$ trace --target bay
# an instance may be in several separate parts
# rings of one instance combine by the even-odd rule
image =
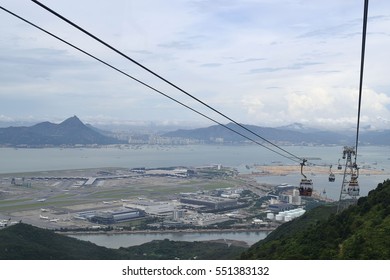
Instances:
[[[142,167],[151,168],[175,166],[181,166],[192,167],[215,164],[220,164],[238,169],[240,173],[252,172],[245,167],[255,165],[265,165],[280,164],[297,166],[297,173],[281,176],[266,176],[258,177],[257,181],[261,183],[278,184],[286,183],[293,185],[297,185],[302,177],[300,173],[300,164],[257,145],[194,145],[172,146],[140,145],[133,146],[86,148],[53,148],[31,149],[0,148],[0,174],[44,171],[114,167],[121,168],[133,168]],[[313,164],[331,166],[335,169],[342,154],[343,147],[339,146],[284,146],[283,148],[289,152],[300,157],[309,158],[316,158],[320,160],[310,160]],[[369,165],[372,170],[382,170],[388,174],[390,167],[390,146],[361,146],[358,152],[358,166]],[[315,188],[319,192],[326,191],[326,196],[331,199],[338,200],[341,186],[341,176],[333,183],[328,182],[328,174],[310,174]],[[383,175],[359,176],[359,183],[361,190],[361,196],[365,196],[380,183],[387,179],[389,175]]]
[[[0,148],[0,173],[11,173],[90,168],[117,167],[129,168],[142,167],[148,168],[174,166],[196,166],[212,164],[220,164],[232,167],[241,168],[247,165],[259,164],[259,165],[276,163],[287,164],[296,164],[299,168],[299,164],[257,145],[194,145],[172,146],[142,145],[138,146],[111,147],[89,148],[53,148],[31,149]],[[343,147],[337,146],[288,146],[283,148],[295,155],[306,158],[318,158],[322,160],[312,160],[316,164],[321,164],[337,166],[337,162],[341,157]],[[364,146],[359,149],[358,161],[370,164],[375,163],[377,168],[389,168],[390,146]]]
[[[221,164],[234,167],[244,166],[247,164],[264,163],[282,159],[285,159],[267,150],[252,145],[242,146],[195,145],[181,146],[156,146],[143,145],[120,148],[114,147],[88,148],[59,148],[25,149],[0,148],[0,173],[7,173],[72,169],[114,167],[132,168],[139,167],[144,167],[148,168],[174,166],[196,166],[212,164]]]
[[[117,249],[121,247],[127,247],[140,245],[155,240],[161,240],[168,239],[172,241],[185,241],[189,242],[198,241],[205,241],[222,239],[229,240],[237,240],[245,242],[250,246],[263,239],[268,235],[268,231],[248,231],[244,232],[240,231],[236,232],[220,232],[216,231],[214,232],[172,232],[162,233],[158,232],[142,233],[137,233],[101,234],[86,234],[68,235],[84,241],[89,241],[104,247]]]
[[[245,167],[255,165],[265,165],[280,164],[297,166],[297,172],[286,176],[263,176],[256,179],[261,183],[279,184],[284,183],[296,185],[301,178],[299,163],[256,145],[194,145],[172,146],[157,146],[142,145],[138,146],[88,148],[58,148],[26,149],[0,148],[0,174],[75,169],[102,168],[108,167],[129,168],[145,167],[150,168],[176,166],[192,167],[215,164],[220,164],[238,169],[240,173],[252,172]],[[329,166],[333,165],[335,169],[342,154],[343,147],[339,146],[285,146],[284,149],[297,156],[308,158],[317,158],[321,160],[310,160],[313,164]],[[374,170],[382,170],[388,174],[390,167],[390,146],[363,146],[359,148],[358,161],[359,166],[368,165]],[[328,197],[334,200],[338,200],[342,177],[336,178],[336,182],[329,184],[326,174],[310,174],[318,192],[325,190]],[[388,178],[387,175],[363,175],[358,178],[361,186],[361,196],[365,195],[379,183]]]

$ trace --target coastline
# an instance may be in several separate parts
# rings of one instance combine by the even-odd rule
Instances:
[[[61,233],[61,234],[69,237],[91,242],[104,247],[116,249],[123,247],[130,247],[137,246],[154,241],[163,240],[186,242],[205,242],[222,243],[228,246],[234,245],[236,246],[248,248],[260,240],[266,238],[273,229],[269,228],[265,230],[259,229],[241,229],[237,230],[227,229],[213,229],[209,230],[205,229],[195,230],[185,230],[187,231],[178,230],[132,231],[108,232],[98,231],[100,232],[77,232],[77,234],[65,233]]]
[[[129,230],[121,230],[105,231],[101,230],[97,231],[69,231],[65,232],[61,231],[54,231],[57,233],[64,235],[73,235],[71,236],[80,235],[109,235],[132,234],[148,234],[181,233],[223,233],[246,232],[271,232],[278,227],[266,227],[268,228],[248,229],[202,229],[180,230],[133,230],[135,231]]]
[[[254,165],[255,172],[254,170],[250,175],[263,176],[284,176],[295,173],[300,175],[300,167],[296,165]],[[330,166],[305,166],[304,173],[325,174],[330,174]],[[386,175],[390,173],[383,170],[376,169],[363,167],[358,169],[361,175]],[[338,170],[336,166],[331,172],[337,175],[341,175],[344,173],[344,169]]]

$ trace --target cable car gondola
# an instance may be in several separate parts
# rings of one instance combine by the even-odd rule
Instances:
[[[355,196],[359,196],[360,190],[360,189],[357,178],[358,178],[358,169],[356,165],[357,164],[354,164],[354,168],[356,168],[356,173],[354,173],[351,175],[351,179],[348,185],[348,189],[347,190],[349,195],[355,197]]]
[[[304,178],[301,179],[299,189],[299,195],[302,196],[311,196],[313,191],[313,183],[311,179],[307,179],[306,175],[303,174],[303,166],[305,165],[306,159],[303,159],[303,161],[301,164],[301,173]]]
[[[342,168],[341,164],[340,163],[340,158],[338,161],[338,170],[341,170]]]
[[[329,179],[328,177],[329,182],[334,182],[335,180],[335,174],[331,172],[332,165],[330,165],[330,170]]]

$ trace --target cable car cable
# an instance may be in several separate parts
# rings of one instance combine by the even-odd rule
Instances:
[[[269,144],[279,149],[285,153],[301,161],[303,159],[295,155],[282,148],[249,129],[243,125],[237,122],[231,118],[201,100],[165,78],[153,71],[149,68],[138,62],[111,45],[89,32],[65,17],[58,13],[36,0],[30,0],[51,13],[64,21],[82,32],[105,46],[128,60],[140,67],[161,80],[183,93],[193,99],[205,106],[209,109],[213,111],[227,119],[243,129],[258,137]]]
[[[355,154],[355,163],[356,165],[357,153],[358,146],[359,140],[360,118],[361,110],[362,90],[363,82],[364,62],[365,56],[366,34],[367,30],[368,10],[368,8],[369,0],[365,0],[364,5],[363,23],[362,38],[361,59],[360,71],[359,92],[358,110],[357,123],[356,135]]]
[[[194,112],[235,133],[271,151],[280,155],[281,156],[296,162],[300,162],[296,160],[270,148],[255,140],[227,126],[204,114],[189,106],[170,96],[142,81],[134,77],[112,65],[99,58],[84,50],[65,40],[50,32],[39,26],[16,14],[10,11],[5,8],[0,6],[0,10],[1,9],[19,19],[40,30],[45,33],[66,44],[79,51],[92,58],[105,65],[135,81],[160,94],[181,105]]]

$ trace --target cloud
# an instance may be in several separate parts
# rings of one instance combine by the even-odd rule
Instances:
[[[222,65],[221,63],[207,63],[199,65],[202,67],[212,67],[210,68],[218,67]]]
[[[151,51],[145,50],[133,50],[135,51],[131,51],[134,53],[146,55],[150,55],[153,53]]]
[[[274,72],[288,70],[300,70],[307,67],[317,65],[324,64],[321,62],[297,62],[290,65],[283,67],[266,67],[262,68],[252,69],[248,72],[251,74],[263,73],[270,72]]]
[[[295,122],[305,123],[309,126],[332,129],[350,128],[356,126],[357,118],[358,92],[358,88],[352,86],[348,87],[342,86],[335,87],[330,85],[334,84],[333,80],[338,80],[343,73],[330,73],[323,77],[322,81],[316,84],[317,78],[314,76],[305,77],[301,76],[292,76],[278,85],[272,85],[272,80],[270,80],[262,87],[242,98],[241,105],[246,111],[251,121],[255,123],[260,123],[264,125],[275,126],[283,125]],[[361,119],[361,125],[371,125],[377,128],[386,128],[386,123],[380,120],[386,119],[390,119],[390,98],[388,94],[376,91],[372,88],[364,87],[362,96]],[[377,119],[379,115],[381,119]]]
[[[295,92],[291,93],[286,97],[288,104],[288,114],[294,118],[298,119],[301,118],[305,118],[309,115],[317,114],[319,117],[323,114],[330,114],[331,110],[329,110],[333,105],[334,101],[334,97],[330,94],[329,94],[327,90],[323,88],[313,88],[308,92]]]
[[[235,61],[234,63],[240,64],[243,63],[248,63],[262,61],[267,60],[264,58],[246,58],[246,59]]]
[[[265,68],[261,68],[251,69],[249,73],[252,74],[262,73],[269,72],[273,72],[289,69],[288,67],[263,67]]]
[[[20,48],[11,50],[0,47],[0,60],[2,64],[4,73],[8,73],[4,70],[8,67],[10,71],[16,71],[15,79],[18,79],[29,76],[35,78],[48,78],[51,72],[68,67],[82,67],[82,62],[73,58],[64,50],[45,48]]]
[[[361,24],[362,8],[353,1],[344,1],[244,0],[240,1],[228,0],[171,0],[168,6],[164,1],[117,1],[115,5],[100,1],[70,1],[53,4],[54,8],[154,71],[239,122],[266,125],[283,125],[293,122],[306,122],[323,126],[327,124],[353,124],[356,120],[356,95],[360,65]],[[1,71],[0,82],[0,111],[11,118],[21,115],[61,116],[72,115],[105,116],[117,119],[164,119],[186,121],[194,120],[194,113],[98,63],[11,17],[0,16],[0,24],[4,27],[0,50]],[[390,5],[386,0],[374,4],[370,3],[364,84],[367,91],[364,96],[362,110],[364,122],[377,123],[377,127],[384,126],[383,119],[390,119],[389,108],[390,84],[387,76],[389,59],[390,33],[388,29]],[[68,39],[117,67],[184,102],[202,110],[206,109],[128,61],[57,20],[26,0],[21,0],[22,5],[10,0],[2,0],[4,4],[53,32]],[[73,10],[76,3],[80,9]],[[88,7],[88,18],[84,13]]]
[[[329,26],[325,28],[314,30],[304,33],[298,36],[298,38],[303,38],[322,37],[328,38],[331,37],[341,37],[346,38],[351,36],[352,35],[359,35],[358,28],[359,26],[357,22],[353,21],[348,23],[342,24],[341,25]],[[356,30],[356,32],[351,33],[350,30]]]
[[[174,49],[183,50],[193,49],[194,47],[195,46],[191,43],[187,41],[172,41],[172,42],[160,44],[158,44],[159,47],[166,48]]]

